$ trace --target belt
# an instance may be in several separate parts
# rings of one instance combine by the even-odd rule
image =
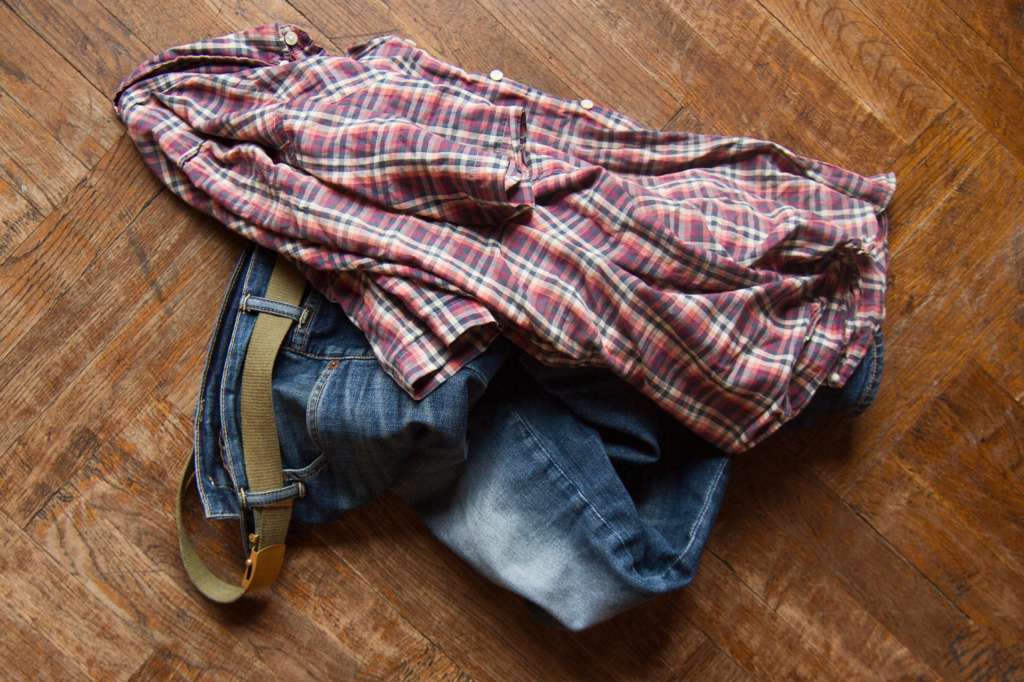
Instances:
[[[304,493],[301,482],[284,486],[281,455],[275,419],[272,390],[272,375],[275,359],[296,315],[306,283],[300,273],[282,257],[278,255],[261,305],[250,307],[258,314],[246,352],[242,373],[240,399],[242,450],[248,488],[239,488],[243,542],[248,552],[240,581],[233,584],[215,575],[200,556],[184,525],[183,510],[186,494],[195,481],[194,453],[189,454],[179,484],[176,508],[176,521],[181,559],[191,582],[206,598],[219,603],[231,603],[253,590],[267,586],[274,582],[283,563],[286,537],[291,517],[294,498]],[[247,515],[251,509],[253,519],[251,532],[246,532]]]

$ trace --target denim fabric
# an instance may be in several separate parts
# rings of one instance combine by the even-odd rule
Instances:
[[[295,502],[293,517],[299,522],[326,522],[390,489],[406,500],[440,540],[490,579],[518,593],[566,627],[581,630],[656,595],[691,583],[725,490],[730,459],[694,435],[606,369],[545,367],[501,339],[421,401],[412,400],[378,365],[365,338],[339,309],[310,287],[298,310],[277,310],[295,320],[274,368],[274,402],[287,483],[302,480],[307,494]],[[233,518],[241,513],[237,489],[246,486],[239,431],[239,393],[242,363],[258,310],[269,308],[260,300],[272,270],[274,254],[252,246],[239,261],[212,338],[196,413],[197,478],[205,513],[212,518]],[[881,353],[871,353],[844,388],[814,399],[811,410],[861,410],[874,397],[881,365]]]

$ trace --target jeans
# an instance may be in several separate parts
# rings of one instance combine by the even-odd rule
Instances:
[[[604,369],[545,367],[501,338],[421,401],[412,400],[380,367],[362,334],[336,306],[309,287],[274,366],[274,404],[286,481],[303,481],[306,494],[294,502],[293,519],[309,523],[327,522],[389,490],[405,500],[439,539],[488,578],[516,592],[566,628],[581,630],[654,596],[683,587],[692,581],[724,494],[730,460],[658,409],[652,402]],[[274,254],[252,245],[240,258],[211,341],[196,411],[195,438],[197,488],[208,518],[239,518],[238,488],[247,486],[240,444],[239,397],[242,364],[262,295],[274,263]],[[858,411],[873,400],[881,370],[881,338],[843,390],[822,389],[807,411]]]

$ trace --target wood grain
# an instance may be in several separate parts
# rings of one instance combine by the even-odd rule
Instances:
[[[6,132],[0,139],[0,180],[11,186],[35,208],[42,213],[50,212],[86,173],[89,169],[69,152],[33,117],[8,94],[0,89],[0,128]]]
[[[886,2],[882,0],[854,0],[881,30],[902,46],[935,81],[985,124],[989,131],[1020,159],[1024,158],[1024,139],[1019,135],[1021,118],[1020,113],[1024,108],[1024,76],[1014,70],[971,30],[967,29],[963,21],[943,3],[926,0],[905,0],[901,2]]]
[[[870,174],[892,163],[888,156],[897,145],[892,135],[870,108],[850,94],[842,81],[836,81],[810,53],[789,37],[765,9],[752,2],[705,3],[700,0],[681,0],[671,3],[598,3],[616,25],[630,26],[634,32],[652,36],[641,43],[630,41],[630,48],[643,50],[645,64],[658,64],[659,71],[675,92],[686,93],[682,107],[706,111],[702,129],[771,138],[808,155],[830,158],[837,163],[856,166]],[[668,61],[670,69],[659,66]]]
[[[887,128],[908,142],[913,141],[931,121],[951,104],[950,96],[934,85],[914,62],[849,0],[760,0],[761,4],[804,46],[862,102],[886,124]]]
[[[95,88],[74,66],[51,47],[19,17],[6,6],[0,6],[0,25],[5,26],[5,39],[0,42],[0,69],[5,75],[3,86],[5,91],[70,155],[89,168],[93,167],[120,135],[121,131],[108,97]],[[53,93],[61,93],[56,99]]]
[[[492,39],[496,41],[507,34],[519,41],[541,61],[549,64],[559,78],[575,86],[574,92],[557,94],[587,98],[622,111],[654,127],[662,126],[679,108],[678,96],[670,90],[671,86],[650,72],[643,62],[643,54],[632,48],[625,48],[603,29],[604,21],[594,21],[595,9],[580,7],[572,3],[562,3],[550,1],[532,2],[514,6],[499,0],[476,0],[501,23]],[[529,81],[529,74],[514,73],[512,77]]]
[[[985,42],[1020,74],[1024,74],[1024,6],[1017,0],[997,0],[990,2],[972,2],[968,0],[944,0],[946,4],[977,33],[984,38]]]
[[[15,679],[336,679],[469,680],[1024,679],[1024,116],[1024,5],[1014,0],[796,0],[533,1],[149,0],[5,0],[0,12],[0,340],[0,540],[1,657]],[[727,500],[694,585],[573,635],[540,621],[518,597],[479,576],[432,537],[409,509],[389,495],[326,526],[295,529],[283,578],[266,597],[224,609],[205,602],[189,587],[177,556],[172,516],[174,477],[190,443],[192,409],[208,335],[241,242],[162,191],[111,113],[110,98],[119,80],[150,54],[172,45],[272,21],[299,24],[332,51],[383,33],[404,34],[429,51],[474,72],[500,68],[509,77],[569,98],[589,98],[632,115],[650,126],[764,137],[867,174],[895,170],[899,184],[890,215],[891,283],[886,324],[886,369],[877,404],[857,420],[827,421],[776,437],[737,461]],[[188,520],[224,574],[237,568],[237,528],[231,523],[206,523],[194,509]]]
[[[0,428],[4,442],[11,442],[27,430],[38,416],[115,337],[134,337],[142,331],[132,323],[140,310],[147,315],[168,314],[167,299],[175,291],[167,289],[168,279],[179,274],[172,269],[175,260],[193,239],[193,235],[183,228],[183,216],[173,198],[165,192],[145,209],[134,224],[98,258],[94,265],[75,286],[52,300],[40,299],[50,304],[39,319],[0,362],[0,383],[19,386],[19,391],[5,402],[9,419]],[[129,262],[140,263],[128,277],[123,277],[118,265]],[[53,358],[36,351],[48,342],[55,346]],[[139,243],[147,243],[148,249],[143,251]]]
[[[64,654],[62,658],[73,661],[87,674],[97,679],[109,679],[133,671],[147,654],[148,646],[144,636],[127,630],[117,616],[102,601],[92,597],[78,579],[31,542],[23,532],[5,516],[0,516],[0,539],[6,549],[0,557],[0,570],[3,576],[0,589],[6,612],[27,625],[44,646],[37,649],[32,647],[17,654],[39,656],[34,665],[43,666],[42,655],[50,644]]]
[[[5,312],[5,323],[0,330],[0,359],[8,356],[17,342],[31,330],[47,309],[73,285],[117,236],[123,232],[159,193],[160,187],[156,179],[150,176],[129,138],[125,134],[110,148],[85,181],[67,196],[60,207],[34,226],[14,250],[0,261],[0,302]]]
[[[30,232],[32,228],[44,215],[7,180],[0,179],[0,260]]]
[[[29,26],[66,59],[101,92],[111,98],[118,83],[154,52],[126,29],[124,25],[97,0],[77,0],[71,4],[53,0],[5,0],[6,4]]]

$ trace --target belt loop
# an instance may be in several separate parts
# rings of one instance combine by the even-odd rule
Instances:
[[[294,320],[306,285],[302,275],[285,258],[278,255],[265,294],[267,301],[275,305],[261,306],[245,353],[240,392],[241,447],[248,489],[239,486],[238,497],[242,509],[240,521],[244,536],[250,540],[249,553],[239,583],[231,584],[214,574],[204,562],[186,530],[183,510],[186,491],[195,481],[195,453],[189,455],[179,483],[175,515],[182,563],[193,585],[207,598],[219,603],[235,602],[251,590],[270,585],[276,579],[284,558],[285,539],[290,521],[293,497],[305,494],[305,484],[285,486],[279,440],[274,411],[272,378],[274,361]],[[247,511],[252,506],[253,524],[251,531],[247,529]],[[247,293],[241,298],[240,309],[246,310],[249,299]],[[265,500],[267,504],[256,503]]]
[[[294,499],[304,497],[306,493],[305,483],[301,481],[292,481],[279,487],[260,491],[247,490],[240,487],[237,492],[242,511],[250,509],[254,510],[291,504]]]

